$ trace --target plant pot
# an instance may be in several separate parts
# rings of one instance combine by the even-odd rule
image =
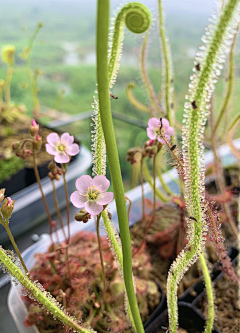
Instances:
[[[21,286],[12,283],[10,291],[8,298],[8,304],[9,310],[20,333],[27,333],[25,332],[34,333],[39,333],[38,329],[35,325],[28,328],[24,326],[24,322],[28,313],[28,311],[24,302],[21,297]],[[35,262],[34,254],[41,252],[46,252],[51,243],[50,236],[46,234],[43,234],[38,242],[30,247],[22,253],[23,260],[28,268],[32,268]],[[77,233],[81,231],[95,231],[95,221],[91,220],[86,224],[75,222],[71,222],[71,234]],[[160,286],[157,287],[162,294],[160,305],[165,303],[165,295],[163,291]],[[154,311],[150,317],[151,322],[154,314],[154,318],[159,314],[159,305]],[[60,242],[64,240],[64,238],[61,230],[59,230],[58,235]],[[52,234],[54,240],[57,240],[56,233]],[[104,236],[104,231],[100,229],[100,234]],[[67,227],[65,227],[65,231],[67,231]],[[146,326],[147,322],[143,325]]]
[[[225,318],[228,318],[229,323],[227,323],[227,327],[218,328],[225,332],[230,328],[230,332],[238,332],[240,327],[240,321],[234,331],[233,328],[233,320],[239,318],[240,316],[239,306],[237,310],[234,305],[234,300],[232,296],[239,291],[236,290],[234,291],[230,288],[234,285],[239,287],[236,282],[230,281],[227,277],[226,279],[222,272],[214,281],[215,291],[215,300],[217,307],[215,307],[215,311],[219,311],[219,313],[223,314],[223,311],[226,307],[225,315],[223,315],[224,319],[220,321],[219,315],[217,320],[216,325],[222,326]],[[204,290],[193,300],[192,304],[202,313],[204,311],[200,310],[203,306],[204,300],[206,297],[206,291]],[[239,259],[238,256],[232,261],[236,267]],[[219,291],[223,290],[222,296],[219,295],[218,284],[221,287]],[[223,286],[220,284],[224,284],[225,280],[229,284],[228,286],[224,285]],[[236,304],[239,300],[235,300]],[[218,310],[219,305],[221,308]],[[229,293],[230,295],[231,297],[229,297]],[[235,307],[235,311],[234,308]]]
[[[41,194],[37,183],[35,183],[11,196],[15,203],[14,211],[10,220],[11,226],[11,231],[14,237],[19,235],[39,224],[47,217],[42,200]],[[69,194],[75,190],[75,182],[78,177],[86,173],[92,162],[92,157],[90,151],[82,145],[80,152],[75,160],[69,165],[66,176],[67,183]],[[48,177],[44,177],[41,181],[44,194],[45,194],[49,209],[51,214],[55,214],[55,208],[52,193],[52,184]],[[66,204],[63,179],[55,182],[55,185],[60,209],[64,208]],[[0,243],[3,244],[9,239],[4,227],[0,224]]]
[[[178,302],[179,320],[179,327],[185,329],[189,333],[203,333],[206,323],[206,319],[196,307],[191,304],[183,302]],[[145,333],[166,333],[169,324],[168,321],[168,310],[166,310],[161,314],[146,328]],[[212,333],[221,333],[215,327],[212,331]]]
[[[126,195],[130,200],[132,204],[129,217],[129,225],[130,227],[135,223],[139,221],[139,219],[142,214],[142,203],[141,186],[139,186],[127,192]],[[190,287],[182,294],[178,298],[179,301],[192,302],[194,298],[202,292],[204,288],[204,284],[202,280],[198,283],[195,283]],[[231,153],[230,148],[226,145],[219,147],[218,154],[222,158],[223,166],[233,165],[236,161],[236,159]],[[163,178],[169,187],[173,192],[177,193],[179,192],[177,184],[172,180],[178,177],[177,171],[173,169],[163,175]],[[113,201],[109,206],[112,215],[112,219],[114,222],[118,231],[118,219],[117,215],[115,202]],[[144,197],[153,200],[152,190],[149,184],[145,182],[144,187]],[[212,162],[213,158],[213,153],[210,151],[205,154],[204,159],[206,165]],[[229,246],[229,255],[232,259],[236,256],[237,250]],[[216,267],[213,272],[213,279],[217,277],[222,272],[217,269],[217,262]],[[236,147],[240,148],[240,139],[234,141]],[[166,301],[161,307],[161,312],[166,308]],[[158,179],[157,179],[156,183],[159,188],[162,188]],[[212,181],[211,177],[207,180]],[[191,294],[194,289],[194,295]]]

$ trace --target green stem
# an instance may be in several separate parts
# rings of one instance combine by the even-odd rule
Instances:
[[[1,224],[4,226],[4,227],[7,233],[14,248],[24,269],[27,274],[29,273],[27,268],[24,262],[20,252],[17,245],[11,232],[9,226],[9,221],[8,219],[6,219],[5,218],[6,222]]]
[[[44,207],[46,211],[49,223],[50,231],[50,235],[52,243],[53,243],[52,234],[52,227],[51,222],[52,224],[52,219],[48,207],[45,196],[43,191],[41,182],[37,166],[37,162],[36,151],[33,147],[33,163],[35,176],[40,190],[44,206]]]
[[[143,165],[143,173],[146,180],[148,182],[152,189],[153,189],[153,182],[152,177],[148,169],[145,159],[144,158]],[[159,200],[165,203],[169,202],[170,198],[169,198],[163,194],[159,188],[156,188],[156,195],[158,196]]]
[[[66,178],[67,165],[65,165],[65,168],[63,164],[61,164],[61,166],[63,177],[64,184],[65,196],[66,202],[67,214],[67,218],[68,234],[68,241],[69,243],[70,235],[70,216],[69,205],[68,192]]]
[[[175,125],[174,124],[171,109],[171,68],[169,52],[165,32],[163,14],[162,1],[158,0],[159,19],[160,37],[162,46],[162,50],[164,61],[165,81],[165,101],[166,113],[167,119],[168,119],[171,126]]]
[[[113,247],[115,255],[116,255],[117,263],[119,263],[119,264],[118,268],[121,276],[123,275],[123,262],[122,247],[121,242],[119,238],[118,233],[115,228],[114,224],[109,220],[108,215],[106,210],[102,211],[102,216],[105,228],[107,232],[107,236],[109,239]],[[134,322],[130,307],[128,297],[127,299],[127,314],[128,312],[130,322],[135,331],[136,331],[135,323]]]
[[[7,74],[6,79],[5,88],[5,92],[4,97],[5,95],[5,101],[8,106],[11,101],[10,89],[12,77],[13,72],[13,68],[12,66],[8,66]]]
[[[145,231],[141,242],[138,248],[134,253],[133,256],[135,256],[140,250],[144,243],[145,239],[146,236],[148,231],[151,227],[154,221],[156,208],[156,155],[154,155],[153,160],[153,208],[152,217]]]
[[[106,283],[106,279],[104,265],[103,257],[102,253],[101,242],[99,230],[99,224],[101,215],[100,213],[97,217],[97,234],[98,244],[100,256],[101,263],[102,269],[102,273],[103,287],[103,291],[102,295],[103,303],[105,302]]]
[[[227,92],[221,109],[219,114],[215,125],[213,131],[212,135],[214,136],[218,128],[224,114],[227,108],[230,98],[232,94],[233,83],[234,75],[234,48],[236,41],[237,33],[236,33],[232,44],[231,51],[229,57],[229,64],[228,83]]]
[[[40,29],[41,29],[42,25],[43,24],[39,23],[36,28],[31,37],[29,40],[28,45],[29,51],[28,56],[26,60],[26,69],[28,74],[30,85],[32,96],[33,100],[34,108],[33,116],[37,119],[39,118],[40,106],[40,105],[37,94],[38,93],[37,86],[37,80],[34,76],[32,72],[31,65],[31,57],[34,40],[35,40],[37,36]]]
[[[19,282],[22,285],[42,304],[55,316],[64,323],[69,326],[74,330],[81,333],[93,333],[92,329],[90,330],[86,329],[80,325],[78,323],[74,318],[67,315],[67,313],[60,309],[60,305],[50,294],[46,292],[40,284],[34,283],[25,275],[22,272],[11,260],[7,255],[4,250],[0,247],[0,260],[3,264],[8,270]]]
[[[114,193],[119,221],[120,234],[122,242],[123,266],[124,279],[129,303],[136,328],[138,333],[144,333],[143,327],[139,311],[134,288],[132,274],[132,258],[131,243],[129,229],[125,199],[118,154],[111,112],[109,94],[109,81],[108,58],[109,5],[109,0],[98,0],[97,17],[97,76],[99,99],[101,120],[106,144],[106,147]]]
[[[135,89],[135,83],[132,82],[127,85],[127,89],[126,90],[127,96],[132,105],[137,109],[144,112],[149,113],[151,112],[151,110],[150,108],[139,101],[137,99],[134,95],[133,92],[134,87]]]
[[[162,174],[161,165],[160,167],[161,163],[161,160],[163,157],[161,153],[161,150],[157,155],[157,174],[162,186],[165,191],[169,196],[173,196],[174,194],[164,180]]]
[[[142,199],[142,219],[141,223],[145,222],[144,221],[145,215],[145,209],[144,194],[144,189],[143,174],[143,156],[141,157],[140,166],[140,175],[141,183]]]
[[[211,278],[209,273],[207,265],[203,252],[202,252],[199,257],[203,274],[204,278],[205,285],[207,294],[208,306],[208,317],[207,324],[205,328],[205,332],[208,333],[212,333],[213,326],[214,320],[214,300],[212,284]]]
[[[203,154],[202,133],[203,132],[206,118],[206,102],[211,96],[213,85],[212,76],[216,75],[215,71],[218,60],[219,51],[222,46],[224,41],[228,39],[227,28],[230,24],[239,0],[229,0],[225,7],[223,14],[219,20],[208,47],[206,55],[202,63],[200,72],[196,73],[189,87],[189,92],[188,96],[189,104],[186,103],[185,114],[185,120],[186,124],[183,130],[183,150],[184,168],[185,190],[185,196],[187,207],[189,213],[191,226],[188,237],[189,239],[189,250],[186,249],[181,252],[169,270],[167,285],[167,298],[169,313],[170,332],[176,333],[178,324],[177,293],[177,286],[183,275],[192,263],[195,262],[201,251],[201,248],[204,244],[203,234],[207,229],[205,223],[205,203],[204,168],[202,158]]]
[[[65,232],[63,223],[61,213],[59,208],[57,196],[56,191],[54,180],[52,180],[53,195],[55,208],[57,213],[58,217],[61,227],[66,243],[67,241],[67,237]]]
[[[158,102],[152,85],[147,73],[146,66],[146,55],[147,45],[148,35],[149,31],[147,31],[145,36],[142,48],[141,55],[141,71],[143,79],[144,82],[147,89],[150,100],[154,107],[162,117],[166,116],[166,114],[158,104]]]

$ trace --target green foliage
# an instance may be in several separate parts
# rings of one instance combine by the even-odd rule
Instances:
[[[9,180],[11,177],[13,175],[23,168],[25,164],[24,165],[24,161],[20,159],[16,156],[12,156],[11,158],[7,159],[2,159],[0,163],[0,183],[4,181],[5,180]]]

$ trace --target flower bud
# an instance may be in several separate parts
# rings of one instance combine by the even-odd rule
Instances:
[[[39,131],[39,126],[36,122],[34,118],[31,123],[31,126],[29,128],[30,133],[33,137],[37,135]]]
[[[48,169],[51,170],[52,170],[56,167],[56,163],[53,161],[51,161],[48,165]]]
[[[80,212],[75,215],[75,220],[81,222],[81,221],[85,223],[89,221],[88,220],[92,217],[91,216],[85,209],[81,209]]]
[[[42,144],[42,139],[39,135],[38,133],[34,138],[33,143],[33,145],[34,149],[39,150],[41,148]]]
[[[12,148],[14,152],[15,151],[18,150],[20,146],[20,142],[16,142],[12,144]]]
[[[2,49],[2,61],[8,65],[13,65],[14,63],[14,55],[16,51],[16,50],[15,46],[11,45],[5,45]]]
[[[54,177],[52,173],[50,172],[49,171],[48,176],[51,180],[54,180]]]
[[[23,155],[26,159],[26,157],[30,157],[32,155],[32,151],[28,149],[24,149],[23,151]]]
[[[1,208],[1,212],[3,216],[5,219],[9,219],[11,217],[14,207],[15,200],[12,201],[10,197],[7,197],[3,202]]]
[[[3,189],[0,189],[0,203],[3,201],[5,192],[5,191],[4,187]]]
[[[145,152],[148,156],[150,158],[154,157],[158,151],[158,147],[154,145],[152,146],[148,146],[145,148]]]

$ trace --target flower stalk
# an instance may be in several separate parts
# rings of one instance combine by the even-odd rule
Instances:
[[[113,186],[119,220],[120,235],[122,241],[123,267],[124,279],[130,307],[136,328],[138,333],[144,332],[139,311],[133,284],[132,273],[132,257],[131,244],[125,199],[118,154],[114,130],[113,126],[109,95],[109,76],[108,63],[108,51],[109,11],[109,0],[98,0],[97,17],[97,74],[98,90],[100,109],[100,114],[104,135],[110,170]]]

